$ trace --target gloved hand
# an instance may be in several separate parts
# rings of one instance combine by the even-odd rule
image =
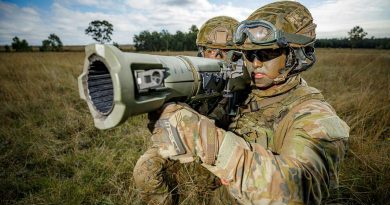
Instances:
[[[224,136],[225,131],[215,126],[214,121],[198,113],[186,105],[184,104],[168,104],[163,110],[159,119],[156,123],[152,136],[153,146],[158,148],[160,155],[164,158],[169,158],[173,160],[180,160],[181,163],[193,162],[197,157],[204,163],[210,165],[214,165],[219,148]]]

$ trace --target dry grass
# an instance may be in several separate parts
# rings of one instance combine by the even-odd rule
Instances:
[[[142,204],[135,191],[132,176],[132,172],[135,162],[144,150],[148,141],[148,132],[145,127],[146,115],[136,116],[118,128],[108,131],[100,131],[95,129],[85,103],[79,99],[76,79],[81,72],[84,53],[0,53],[0,99],[1,103],[0,146],[0,186],[1,204]],[[329,201],[350,204],[389,204],[390,174],[390,52],[379,50],[355,50],[319,49],[318,54],[318,64],[304,75],[309,84],[322,90],[325,96],[345,121],[351,126],[350,151],[342,167],[340,187]],[[200,196],[191,196],[183,203],[192,205]],[[172,52],[163,54],[175,55],[183,53]],[[184,55],[195,55],[194,51]]]
[[[322,90],[326,98],[334,107],[338,113],[348,124],[351,128],[350,139],[350,149],[347,157],[345,161],[342,165],[340,186],[339,190],[334,192],[333,198],[330,202],[338,202],[348,204],[389,204],[390,192],[390,75],[390,52],[382,50],[358,50],[320,49],[318,53],[319,58],[318,63],[314,69],[306,73],[304,77],[308,80],[309,84]]]

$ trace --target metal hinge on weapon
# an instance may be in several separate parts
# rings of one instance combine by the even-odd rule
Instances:
[[[243,76],[244,74],[244,62],[242,58],[243,54],[241,52],[235,51],[229,51],[227,55],[227,59],[226,66],[220,71],[223,73],[224,79],[227,82],[223,91],[223,97],[227,98],[228,100],[228,105],[226,109],[228,115],[233,116],[237,114],[237,108],[238,106],[236,105],[237,99],[237,93],[232,91],[233,86],[232,85],[232,80]]]

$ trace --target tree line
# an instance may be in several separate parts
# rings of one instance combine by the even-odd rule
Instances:
[[[187,32],[177,31],[173,35],[166,30],[159,31],[151,31],[145,30],[133,36],[134,45],[137,51],[184,51],[197,50],[196,43],[196,39],[199,29],[194,25],[192,25]],[[315,43],[315,47],[320,48],[365,48],[390,49],[390,38],[364,38],[368,35],[361,26],[354,26],[348,33],[348,37],[336,39],[317,39]],[[85,30],[85,34],[90,36],[97,42],[103,44],[111,42],[111,37],[113,33],[114,29],[112,24],[105,20],[95,20],[90,22],[88,26]],[[42,41],[42,44],[39,48],[40,51],[63,51],[63,44],[59,36],[53,33],[48,36],[48,38]],[[5,47],[5,51],[11,51],[11,48],[18,52],[32,51],[32,48],[25,39],[20,39],[16,35],[12,40],[11,47],[7,45]],[[113,42],[114,46],[119,47],[118,43]]]
[[[160,32],[155,31],[151,32],[147,31],[143,31],[138,35],[134,35],[134,41],[137,51],[162,51],[169,50],[176,51],[193,50],[197,50],[196,43],[196,37],[198,30],[194,24],[190,29],[188,33],[184,33],[180,31],[177,31],[176,34],[171,34],[165,30],[163,30]],[[348,33],[348,37],[336,39],[317,39],[315,43],[315,48],[367,48],[386,49],[390,49],[390,38],[365,38],[367,34],[362,27],[358,26],[354,26]]]
[[[176,51],[182,51],[197,50],[196,41],[197,34],[199,30],[195,25],[192,25],[188,32],[176,31],[176,34],[170,34],[167,30],[163,30],[160,32],[155,31],[151,32],[147,31],[143,31],[138,35],[134,35],[134,39],[135,47],[138,51],[169,51],[167,50]]]
[[[365,48],[386,49],[390,49],[390,38],[372,38],[364,39],[360,40],[353,44],[351,43],[350,39],[346,38],[342,38],[338,39],[335,38],[331,39],[317,39],[315,43],[315,47],[318,48]]]
[[[317,39],[315,43],[315,47],[320,48],[367,48],[386,49],[390,49],[390,38],[373,38],[375,37],[368,38],[364,38],[368,35],[367,31],[366,33],[363,28],[359,26],[354,26],[348,33],[348,38],[332,39]]]
[[[59,37],[55,34],[53,33],[48,36],[48,38],[42,41],[42,45],[39,48],[40,51],[62,51],[63,49],[63,44]],[[33,49],[25,39],[20,39],[19,37],[15,36],[12,40],[11,47],[8,45],[5,46],[5,51],[10,53],[11,49],[11,48],[17,52],[26,52],[33,51]]]

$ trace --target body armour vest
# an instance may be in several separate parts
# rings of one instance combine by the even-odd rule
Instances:
[[[254,89],[245,102],[238,115],[234,118],[232,123],[229,126],[229,130],[244,138],[247,141],[251,143],[257,143],[269,150],[278,154],[281,147],[286,133],[290,125],[294,119],[294,111],[305,105],[305,102],[316,100],[322,101],[326,103],[320,91],[312,87],[307,86],[306,82],[299,76],[297,76],[290,79],[285,83],[263,91]]]

